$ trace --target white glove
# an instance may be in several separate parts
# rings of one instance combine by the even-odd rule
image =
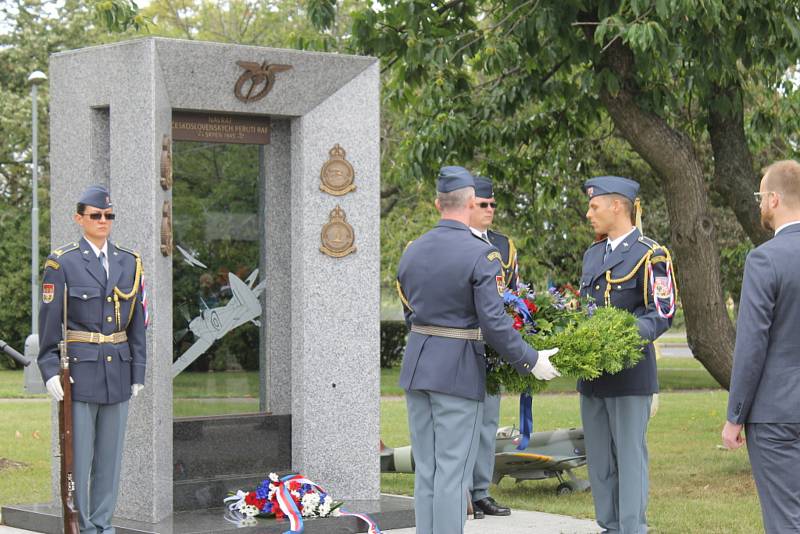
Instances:
[[[60,381],[60,375],[56,375],[47,380],[46,384],[46,388],[49,394],[54,401],[61,402],[63,399],[63,394],[64,396],[63,388]]]
[[[144,387],[144,385],[142,384],[132,384],[131,389],[131,393],[133,397],[136,397],[139,393]]]
[[[557,376],[561,376],[558,370],[550,362],[549,358],[557,353],[560,350],[557,348],[539,351],[538,352],[538,358],[536,363],[533,368],[532,373],[537,379],[544,380],[551,380]]]

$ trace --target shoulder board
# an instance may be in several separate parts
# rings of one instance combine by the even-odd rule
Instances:
[[[128,253],[132,255],[137,258],[141,257],[140,256],[139,253],[135,251],[121,246],[117,244],[113,244],[117,249]]]
[[[510,240],[510,238],[504,234],[500,232],[490,229],[486,231],[488,234],[492,234],[501,238],[503,238],[509,240]]]
[[[57,258],[70,251],[75,250],[79,248],[78,242],[73,242],[62,246],[52,251],[52,255],[55,255]]]
[[[642,243],[648,247],[649,248],[655,251],[657,249],[663,248],[654,240],[648,237],[642,235],[638,239],[638,241]]]
[[[415,240],[411,240],[405,245],[404,250],[407,250],[409,247],[414,241]]]
[[[606,238],[596,241],[594,241],[589,247],[589,249],[601,244],[603,244],[608,240]]]
[[[502,264],[502,259],[501,254],[497,251],[493,251],[487,255],[487,260],[490,261],[499,260]]]

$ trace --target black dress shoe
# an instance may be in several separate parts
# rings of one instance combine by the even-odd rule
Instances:
[[[473,502],[473,506],[477,512],[477,510],[482,510],[486,515],[503,516],[507,516],[511,514],[511,510],[508,508],[500,505],[491,497],[487,497]]]

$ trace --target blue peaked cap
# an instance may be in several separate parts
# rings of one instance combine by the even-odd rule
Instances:
[[[458,166],[445,166],[440,169],[437,182],[437,191],[444,193],[451,192],[461,188],[470,187],[475,188],[475,178],[469,171],[462,167]]]
[[[78,201],[78,203],[83,204],[101,209],[107,209],[112,207],[112,203],[110,197],[110,193],[106,187],[98,185],[92,185],[85,190]]]
[[[475,181],[476,197],[484,198],[488,199],[494,197],[493,188],[493,184],[491,179],[481,176],[476,176]]]
[[[618,194],[627,198],[634,203],[640,187],[639,183],[631,179],[615,176],[601,176],[589,179],[582,186],[583,191],[588,195],[590,199],[599,196],[609,194]]]

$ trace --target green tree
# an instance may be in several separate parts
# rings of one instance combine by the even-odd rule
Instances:
[[[573,268],[590,238],[576,229],[580,216],[567,213],[586,204],[577,192],[582,180],[599,173],[631,174],[644,182],[643,197],[662,189],[668,222],[652,235],[674,249],[690,344],[695,354],[724,387],[729,384],[734,330],[726,312],[720,272],[720,242],[737,234],[758,245],[768,236],[760,227],[752,192],[757,189],[758,167],[777,157],[791,157],[797,129],[795,88],[786,75],[796,60],[800,35],[796,2],[706,1],[673,0],[643,1],[528,0],[498,1],[456,0],[440,3],[386,0],[355,15],[352,33],[358,50],[383,59],[387,105],[405,111],[405,132],[395,157],[407,176],[430,177],[441,162],[467,162],[501,182],[516,210],[510,211],[526,247]],[[736,231],[720,237],[717,215],[737,220]],[[636,153],[632,159],[620,141]]]

